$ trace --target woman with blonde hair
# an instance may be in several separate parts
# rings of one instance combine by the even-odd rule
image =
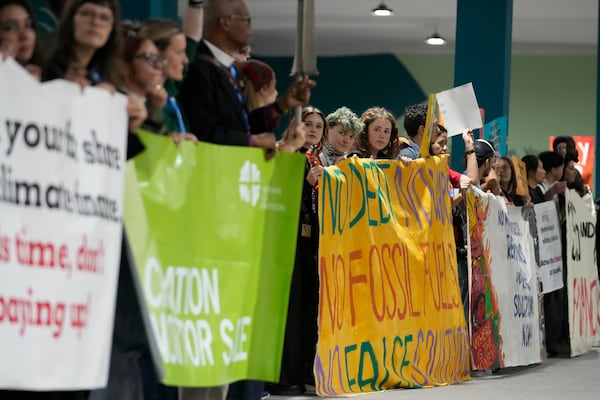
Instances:
[[[168,94],[167,103],[163,113],[164,122],[168,131],[181,133],[189,132],[187,120],[176,99],[179,91],[179,87],[186,75],[188,62],[195,56],[198,43],[202,37],[204,13],[204,0],[193,0],[188,3],[188,7],[183,19],[183,27],[168,19],[151,19],[144,22],[139,31],[139,35],[151,40],[158,49],[161,56],[165,58],[166,62],[163,68],[164,88]],[[156,90],[160,90],[161,85],[158,85]]]

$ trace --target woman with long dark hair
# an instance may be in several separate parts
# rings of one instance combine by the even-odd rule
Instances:
[[[507,202],[514,204],[516,206],[524,206],[524,198],[516,193],[517,183],[515,168],[511,159],[507,157],[498,157],[494,166],[500,187],[500,194],[506,198]]]
[[[108,83],[115,87],[120,87],[118,63],[119,55],[119,21],[120,15],[118,3],[114,0],[79,0],[73,2],[66,11],[58,29],[55,48],[43,73],[43,80],[62,78],[75,81],[84,86]]]
[[[41,77],[41,61],[37,49],[36,22],[32,7],[28,0],[0,0],[0,50],[3,54],[11,56],[39,80]]]
[[[323,168],[319,155],[322,140],[327,131],[327,123],[324,115],[318,108],[308,106],[302,110],[302,121],[305,125],[305,143],[299,151],[306,155],[304,179],[295,261],[291,284],[280,378],[280,383],[267,388],[272,394],[287,395],[299,395],[306,391],[306,384],[314,385],[312,370],[315,355],[317,339],[317,322],[319,291],[318,262],[317,264],[319,238],[318,215],[318,184]],[[296,121],[293,120],[282,140],[286,141],[296,128]]]

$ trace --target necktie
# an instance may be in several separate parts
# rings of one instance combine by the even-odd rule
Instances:
[[[229,68],[232,85],[236,94],[237,99],[239,104],[242,111],[243,116],[246,130],[249,135],[250,129],[248,114],[244,103],[244,99],[240,88],[237,82],[237,71],[233,63]]]

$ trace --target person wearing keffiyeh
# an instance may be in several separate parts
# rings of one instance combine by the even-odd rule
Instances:
[[[330,166],[335,164],[346,157],[347,153],[354,149],[356,145],[356,139],[365,126],[358,116],[347,107],[341,107],[327,116],[326,120],[328,125],[328,133],[324,136],[322,150],[320,158],[324,167]]]

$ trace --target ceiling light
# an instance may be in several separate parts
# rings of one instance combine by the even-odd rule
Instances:
[[[446,44],[446,40],[442,37],[436,32],[434,32],[431,36],[426,39],[425,42],[429,45],[442,45]]]
[[[385,5],[383,1],[382,1],[380,5],[372,10],[372,14],[376,16],[390,16],[393,14],[393,10],[386,5]]]

